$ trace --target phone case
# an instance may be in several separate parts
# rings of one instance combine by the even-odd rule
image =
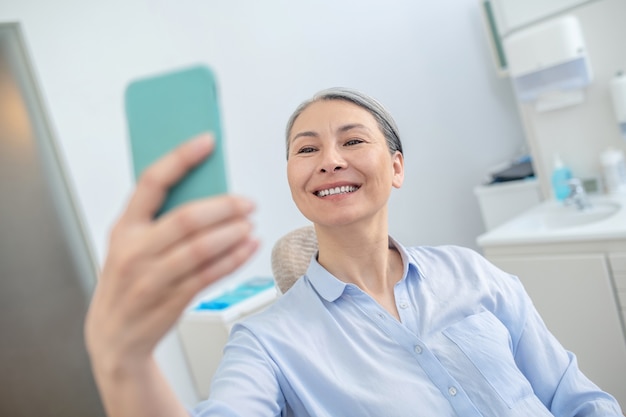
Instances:
[[[168,195],[157,216],[183,203],[208,196],[225,193],[227,189],[227,181],[215,75],[211,70],[203,65],[189,68],[152,77],[135,80],[128,85],[125,92],[125,106],[134,173],[136,180],[148,166],[183,142],[203,132],[212,132],[217,145],[209,157],[185,176],[180,182],[170,189]]]

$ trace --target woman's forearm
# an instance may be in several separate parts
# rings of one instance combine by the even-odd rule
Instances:
[[[129,366],[106,366],[93,363],[94,374],[108,417],[183,417],[188,416],[187,410],[177,397],[159,368],[154,358],[150,358],[140,363],[134,363]]]

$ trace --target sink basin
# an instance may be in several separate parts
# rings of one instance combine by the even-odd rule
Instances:
[[[579,242],[603,239],[626,241],[626,194],[622,195],[599,195],[589,196],[590,208],[581,210],[574,206],[568,205],[552,200],[545,201],[492,230],[478,237],[477,242],[482,248],[507,245],[564,242]]]
[[[537,214],[544,227],[548,229],[556,229],[581,226],[587,225],[607,219],[618,212],[621,206],[617,203],[613,202],[596,202],[591,207],[581,210],[572,206],[553,206]]]

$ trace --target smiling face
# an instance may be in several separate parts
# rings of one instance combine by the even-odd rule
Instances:
[[[385,138],[373,116],[363,108],[345,100],[320,100],[312,103],[298,116],[289,133],[289,151],[287,165],[289,184],[294,202],[305,217],[320,226],[341,226],[355,223],[372,221],[376,224],[387,225],[387,203],[392,187],[399,188],[403,180],[403,158],[400,152],[390,153]]]

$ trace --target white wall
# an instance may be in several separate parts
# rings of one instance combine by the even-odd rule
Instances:
[[[482,180],[488,168],[512,156],[523,145],[523,133],[508,80],[498,79],[492,67],[477,0],[444,0],[436,2],[397,1],[393,2],[324,0],[295,5],[287,0],[257,1],[180,1],[115,0],[96,2],[76,0],[4,0],[0,5],[0,20],[16,20],[22,22],[58,139],[100,261],[104,260],[108,230],[132,189],[122,102],[124,86],[134,77],[199,62],[213,66],[219,77],[232,190],[258,201],[257,232],[265,244],[260,253],[238,276],[270,274],[270,247],[279,236],[306,223],[292,203],[286,182],[283,137],[284,123],[297,104],[321,88],[340,85],[361,89],[382,100],[396,117],[404,143],[407,175],[403,189],[393,195],[391,209],[391,233],[406,244],[459,244],[476,248],[475,237],[484,231],[478,207],[471,189]],[[171,337],[158,350],[162,365],[186,403],[195,402],[175,339]]]

